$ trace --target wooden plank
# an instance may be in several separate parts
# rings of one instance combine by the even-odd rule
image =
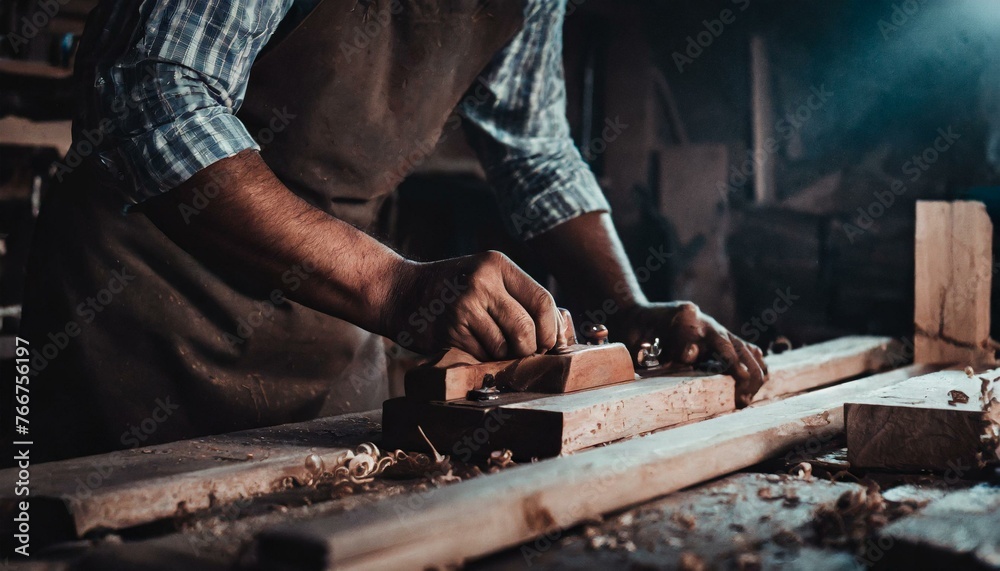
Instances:
[[[767,357],[770,374],[769,379],[754,398],[754,402],[787,396],[824,386],[842,380],[892,367],[906,364],[908,359],[900,342],[891,338],[874,336],[848,336]]]
[[[37,514],[43,512],[50,525],[36,528],[55,530],[53,540],[81,536],[95,529],[122,529],[273,491],[275,484],[287,476],[306,478],[305,458],[315,453],[330,465],[352,446],[363,440],[377,438],[379,415],[375,412],[320,419],[302,423],[238,432],[31,466],[31,502],[33,523]],[[6,532],[19,500],[10,488],[0,496],[0,530]],[[0,478],[11,482],[16,481],[17,469],[0,470]]]
[[[519,544],[554,530],[564,529],[626,507],[750,466],[812,439],[827,438],[843,430],[843,403],[927,371],[932,367],[915,365],[731,414],[564,457],[521,466],[487,476],[412,495],[386,499],[365,510],[357,510],[270,530],[258,536],[258,555],[263,568],[329,569],[378,568],[420,568],[449,565]]]
[[[948,371],[926,376],[879,391],[860,401],[847,403],[845,407],[848,460],[853,468],[907,470],[930,470],[945,472],[962,465],[969,471],[983,459],[984,448],[980,439],[985,433],[981,376],[991,381],[1000,375],[999,368],[970,378],[964,372]],[[965,396],[965,403],[961,397],[952,391],[957,391]]]
[[[735,410],[734,381],[727,375],[706,375],[693,377],[661,377],[596,390],[537,399],[500,407],[501,413],[508,415],[506,427],[531,424],[540,428],[519,438],[500,430],[495,442],[515,452],[526,446],[537,444],[562,455],[600,444],[634,436],[657,429],[706,418]],[[557,430],[544,430],[548,426]]]
[[[993,266],[992,255],[992,226],[983,203],[971,201],[941,202],[919,201],[917,207],[915,254],[915,308],[914,313],[915,335],[915,362],[997,363],[993,344],[989,338],[990,320],[990,293]]]
[[[37,122],[14,116],[0,117],[0,144],[7,145],[42,147],[50,147],[54,149],[62,156],[68,152],[72,142],[71,121],[51,121]]]
[[[488,410],[480,408],[474,413],[451,406],[424,403],[405,398],[387,401],[383,416],[386,441],[400,447],[423,447],[415,427],[422,426],[435,446],[442,450],[467,449],[470,436],[482,452],[505,448],[512,450],[519,459],[564,454],[658,429],[736,410],[734,381],[730,376],[701,374],[652,378],[564,395],[530,398],[514,404],[498,404],[490,425],[486,425]],[[768,357],[771,378],[756,400],[786,396],[903,363],[901,346],[890,338],[861,336],[843,338]],[[529,432],[521,429],[526,425],[538,428]]]
[[[500,389],[548,393],[564,393],[633,380],[635,376],[631,356],[624,344],[613,343],[602,345],[572,345],[564,353],[535,355],[519,359],[490,362],[480,362],[463,351],[452,349],[433,365],[419,367],[408,372],[405,379],[405,394],[411,398],[427,401],[445,401],[465,399],[469,391],[483,387],[484,375],[494,375],[496,384]]]

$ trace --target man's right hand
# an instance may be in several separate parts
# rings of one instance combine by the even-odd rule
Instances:
[[[544,352],[558,345],[565,344],[561,316],[550,293],[500,252],[490,251],[485,253],[428,263],[403,261],[397,274],[393,297],[386,304],[383,322],[390,337],[408,348],[419,352],[428,353],[454,347],[461,349],[484,361],[517,358]]]

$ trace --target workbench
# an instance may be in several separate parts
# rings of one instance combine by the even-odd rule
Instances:
[[[522,545],[468,563],[469,568],[492,569],[550,568],[833,569],[895,568],[903,563],[989,569],[1000,568],[1000,486],[966,476],[878,475],[870,482],[860,482],[846,473],[831,479],[841,459],[842,440],[836,437],[725,477],[562,531],[552,531]],[[312,520],[351,510],[365,511],[380,501],[410,493],[414,510],[427,490],[456,485],[435,477],[400,481],[378,480],[349,494],[311,486],[294,486],[251,498],[243,498],[121,530],[94,529],[86,533],[87,539],[63,541],[35,554],[32,564],[10,564],[16,569],[184,569],[191,571],[251,568],[256,558],[254,539],[262,530],[296,521]],[[314,421],[306,426],[285,426],[128,451],[124,460],[96,457],[70,461],[62,467],[80,471],[48,475],[69,482],[105,465],[128,464],[138,458],[155,459],[150,468],[165,476],[199,462],[209,474],[268,454],[296,452],[304,461],[317,444],[353,446],[366,441],[378,441],[380,414],[375,411]],[[813,474],[805,474],[797,467],[801,461],[810,461]],[[490,510],[493,497],[481,497],[481,510]],[[215,493],[209,476],[204,479],[206,496]],[[46,478],[46,465],[37,466],[34,478]],[[117,482],[114,472],[106,478],[109,488]],[[470,525],[469,534],[486,532]],[[881,483],[881,497],[875,490],[873,482]]]

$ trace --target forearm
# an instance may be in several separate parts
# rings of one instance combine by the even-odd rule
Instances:
[[[383,313],[394,290],[390,278],[398,274],[405,261],[393,251],[354,227],[319,210],[292,193],[277,179],[256,152],[245,151],[233,157],[214,163],[174,190],[143,203],[139,210],[151,219],[170,239],[209,265],[222,264],[266,284],[281,285],[282,276],[294,268],[306,268],[313,279],[307,279],[287,297],[312,308],[341,318],[373,332],[384,334],[386,317]],[[201,197],[212,196],[205,204],[195,198],[201,188]]]
[[[595,212],[576,217],[529,241],[533,250],[539,254],[558,282],[560,290],[576,311],[599,310],[613,321],[629,313],[635,308],[647,304],[647,300],[641,289],[608,213],[604,212]]]

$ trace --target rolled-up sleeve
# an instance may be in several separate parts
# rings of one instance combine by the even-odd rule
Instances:
[[[496,192],[508,229],[517,237],[528,239],[543,233],[566,221],[586,213],[611,210],[594,176],[572,140],[566,116],[566,100],[562,58],[562,27],[565,10],[565,2],[546,0],[532,0],[527,3],[524,27],[494,59],[465,96],[458,110],[466,120],[466,132],[483,165],[490,183]]]
[[[132,39],[116,57],[97,58],[96,66],[97,114],[110,132],[100,156],[102,166],[118,175],[126,203],[135,204],[174,188],[210,164],[248,149],[260,149],[255,140],[235,114],[244,96],[251,64],[288,9],[292,0],[192,0],[177,2],[143,2],[132,30],[118,30]]]

